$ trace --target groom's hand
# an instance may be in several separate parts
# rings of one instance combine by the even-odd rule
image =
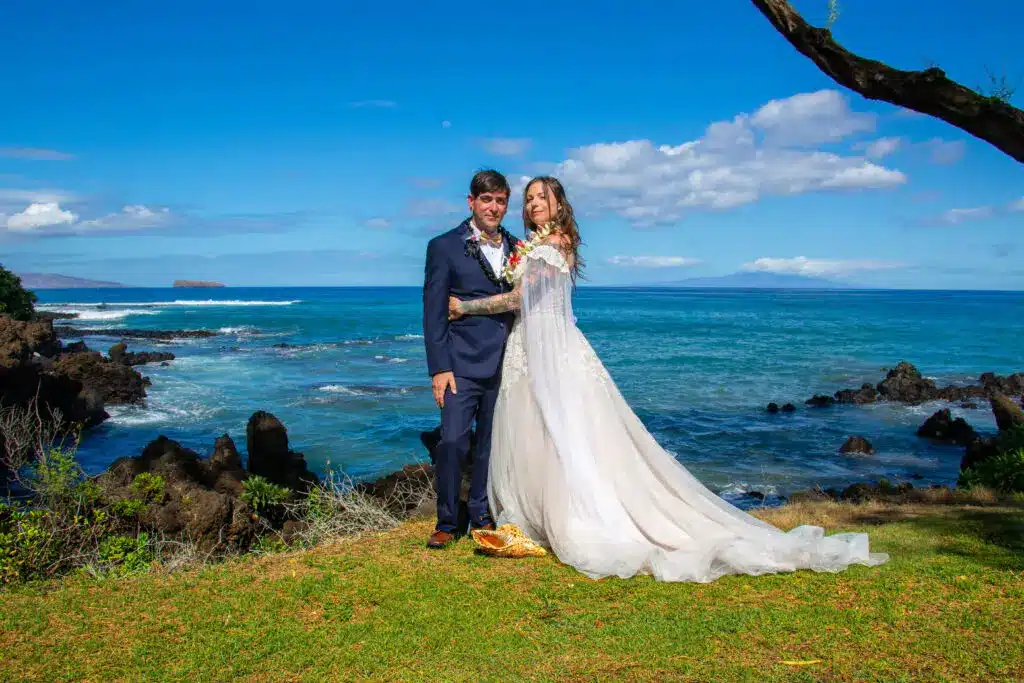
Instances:
[[[456,320],[464,316],[461,308],[462,301],[453,296],[449,296],[448,317],[449,321]]]
[[[444,403],[446,390],[450,389],[452,394],[457,394],[455,379],[453,372],[442,372],[437,374],[432,377],[432,385],[435,401],[439,408],[444,408]]]

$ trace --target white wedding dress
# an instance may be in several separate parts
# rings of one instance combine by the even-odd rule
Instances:
[[[867,534],[845,533],[825,536],[821,527],[801,526],[787,533],[749,515],[716,496],[659,445],[630,408],[577,325],[572,311],[570,269],[558,249],[541,243],[525,255],[514,274],[523,300],[507,343],[500,392],[495,409],[488,488],[491,509],[498,524],[514,523],[533,539],[551,549],[560,560],[592,578],[649,574],[662,581],[711,582],[726,574],[760,574],[807,569],[837,573],[852,564],[879,565],[889,560],[886,554],[870,552]]]

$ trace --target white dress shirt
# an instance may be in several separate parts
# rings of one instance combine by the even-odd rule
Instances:
[[[480,244],[481,251],[491,267],[492,271],[496,277],[501,278],[504,266],[505,252],[505,247],[504,242],[497,246],[484,241],[481,239]],[[482,232],[476,227],[475,222],[471,220],[470,225],[474,236],[481,238]]]

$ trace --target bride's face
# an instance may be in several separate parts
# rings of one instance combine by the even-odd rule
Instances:
[[[527,188],[525,199],[525,203],[528,215],[535,225],[542,226],[553,219],[557,213],[559,205],[549,190],[543,182],[536,181]]]

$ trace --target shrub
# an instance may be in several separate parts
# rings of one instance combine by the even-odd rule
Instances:
[[[339,538],[358,536],[363,533],[384,531],[395,527],[408,517],[408,511],[416,509],[434,494],[430,481],[419,482],[412,480],[395,487],[388,497],[383,498],[372,495],[356,486],[346,475],[334,473],[328,462],[325,478],[312,487],[307,496],[288,506],[288,515],[299,522],[291,540],[294,544],[310,547]]]
[[[115,576],[123,576],[148,570],[155,558],[150,546],[149,535],[143,531],[136,536],[119,535],[104,537],[99,546],[97,559],[103,569]]]
[[[35,315],[34,306],[37,300],[36,295],[22,286],[20,278],[0,264],[0,314],[8,316],[16,320],[28,321],[33,319]]]
[[[256,475],[242,481],[243,491],[240,498],[247,503],[259,514],[266,514],[271,508],[281,505],[287,500],[290,490],[286,488],[272,483],[262,476]]]
[[[153,502],[161,502],[165,494],[165,481],[162,476],[144,472],[137,475],[131,485],[133,493],[137,495],[141,501],[146,503]]]
[[[1024,447],[1011,451],[1005,451],[981,461],[961,474],[959,485],[968,488],[983,486],[1007,494],[1024,493]]]
[[[1002,452],[1010,452],[1024,449],[1024,426],[1018,425],[1010,429],[1001,432],[997,441],[997,448]]]

